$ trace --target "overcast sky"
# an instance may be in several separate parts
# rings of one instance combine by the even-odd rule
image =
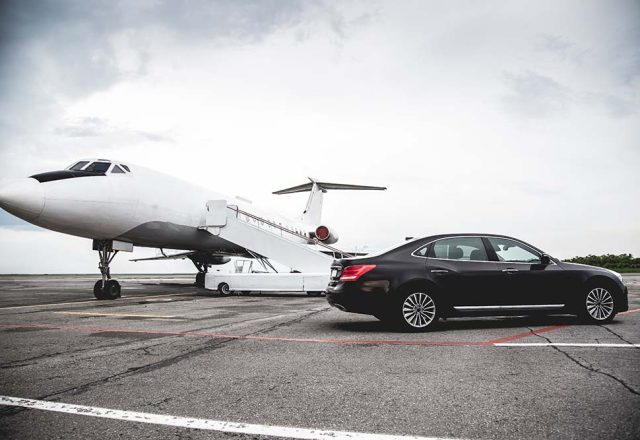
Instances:
[[[273,196],[271,191],[303,183],[308,175],[331,181],[389,186],[385,193],[330,192],[325,198],[324,220],[340,232],[339,248],[368,247],[373,250],[410,236],[450,232],[491,232],[515,235],[561,258],[590,253],[640,253],[640,2],[636,1],[265,1],[4,1],[0,5],[0,158],[3,179],[63,168],[81,157],[115,158],[152,167],[227,194],[242,196],[286,214],[297,215],[304,206],[306,195]],[[0,213],[0,273],[97,273],[97,260],[89,241],[40,229]],[[193,270],[189,262],[129,263],[127,253],[114,261],[113,272],[172,272]],[[155,255],[155,250],[138,249],[133,256]]]

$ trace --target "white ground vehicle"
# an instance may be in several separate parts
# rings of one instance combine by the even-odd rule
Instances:
[[[276,273],[272,272],[266,273],[223,273],[209,272],[205,277],[205,286],[207,289],[216,290],[223,294],[230,294],[235,292],[246,293],[254,291],[259,292],[305,292],[312,296],[319,296],[324,292],[329,280],[329,273]]]

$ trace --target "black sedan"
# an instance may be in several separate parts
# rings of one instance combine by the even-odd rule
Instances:
[[[446,234],[413,240],[379,253],[362,257],[335,260],[331,269],[331,277],[327,290],[327,300],[333,306],[343,311],[374,315],[382,320],[398,324],[407,330],[425,330],[431,328],[440,318],[459,316],[547,314],[574,314],[591,323],[601,324],[611,321],[618,312],[628,310],[628,292],[620,274],[606,269],[563,262],[524,242],[507,236],[487,234]]]

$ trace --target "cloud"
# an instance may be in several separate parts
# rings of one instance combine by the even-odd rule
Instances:
[[[80,1],[0,1],[0,157],[4,177],[24,176],[65,166],[83,157],[112,157],[153,168],[221,193],[240,194],[279,213],[299,214],[306,200],[305,195],[277,198],[269,193],[315,175],[322,179],[389,186],[385,193],[355,194],[336,192],[326,197],[324,219],[341,231],[340,246],[382,247],[405,236],[462,230],[483,230],[518,235],[554,252],[639,252],[640,206],[629,201],[640,199],[640,181],[634,165],[640,161],[639,2],[574,0],[559,2],[467,2],[463,8],[449,2],[405,2],[354,0],[346,2],[302,1]],[[29,235],[30,242],[22,242],[0,232],[0,260],[17,266],[14,255],[29,255],[23,260],[38,259],[38,243],[56,244],[69,238],[55,233]],[[95,270],[95,256],[88,251],[86,267],[65,248],[56,264],[60,271]]]
[[[503,97],[503,101],[508,110],[513,112],[531,118],[544,118],[563,111],[568,110],[573,100],[571,90],[551,78],[532,71],[526,71],[519,73],[505,73],[503,76],[503,82],[507,89],[507,94]]]
[[[582,100],[589,105],[594,105],[601,108],[604,113],[613,118],[624,118],[638,114],[640,111],[640,107],[637,102],[635,102],[631,99],[608,94],[589,94]]]
[[[70,121],[66,121],[66,124],[55,129],[55,134],[69,138],[100,138],[101,141],[107,139],[111,142],[117,140],[121,142],[126,141],[134,141],[138,138],[146,141],[168,143],[174,143],[175,141],[168,133],[150,132],[139,130],[133,130],[115,126],[110,123],[106,119],[94,117],[85,117]]]
[[[7,84],[7,80],[17,73],[27,74],[35,63],[41,63],[43,58],[49,66],[47,74],[55,77],[56,94],[61,92],[68,96],[79,96],[109,87],[122,79],[126,72],[120,70],[113,36],[131,30],[132,47],[136,48],[136,39],[143,39],[140,32],[154,28],[180,39],[187,44],[201,44],[209,40],[220,39],[243,42],[255,42],[279,28],[294,25],[301,20],[305,2],[292,0],[161,1],[157,2],[99,1],[93,2],[48,0],[36,2],[32,1],[4,1],[0,21],[3,65],[0,69],[0,78],[5,92],[16,83]],[[138,50],[144,51],[145,45],[141,44]],[[29,57],[25,50],[38,57]],[[146,71],[142,65],[137,72]]]

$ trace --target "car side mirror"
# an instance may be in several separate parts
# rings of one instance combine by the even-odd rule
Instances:
[[[541,264],[546,265],[550,264],[551,262],[551,257],[547,254],[542,254],[541,257]]]

